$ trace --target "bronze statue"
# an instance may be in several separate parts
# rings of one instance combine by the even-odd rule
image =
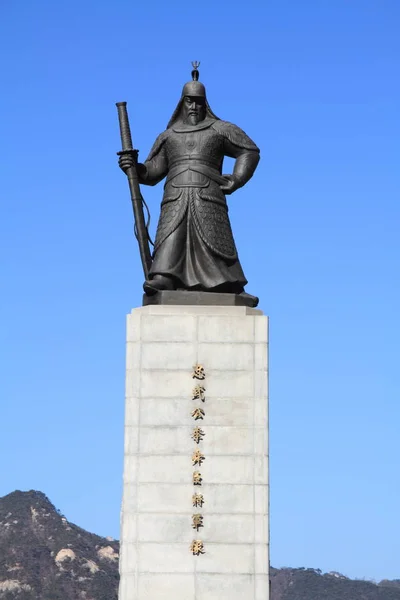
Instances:
[[[126,112],[126,103],[118,103],[123,151],[119,153],[119,165],[129,178],[135,214],[136,227],[146,279],[144,289],[147,296],[152,296],[164,291],[179,290],[233,294],[239,297],[241,304],[256,306],[259,299],[243,291],[247,282],[239,261],[228,215],[226,197],[247,183],[252,176],[259,161],[259,149],[251,139],[236,125],[220,120],[213,112],[208,103],[204,86],[199,80],[198,63],[193,63],[192,80],[184,85],[181,97],[165,131],[158,136],[144,164],[137,163],[137,152],[132,147]],[[138,184],[155,185],[166,177],[164,192],[152,257],[148,248],[148,235],[144,221],[141,197]],[[221,175],[224,156],[236,159],[232,175]]]

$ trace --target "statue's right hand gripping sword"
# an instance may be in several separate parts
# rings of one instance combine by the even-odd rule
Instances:
[[[141,260],[146,281],[147,280],[152,261],[149,243],[149,235],[144,215],[143,206],[144,202],[140,190],[136,168],[138,153],[133,147],[129,122],[126,105],[126,101],[116,103],[118,114],[122,147],[122,151],[117,155],[129,154],[133,157],[134,163],[126,172],[128,179],[135,222],[135,233],[138,241]]]

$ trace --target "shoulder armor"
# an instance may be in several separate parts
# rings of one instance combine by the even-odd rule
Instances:
[[[146,162],[152,159],[158,153],[169,134],[169,130],[165,130],[159,135],[154,143],[148,156],[146,160]]]
[[[224,121],[220,120],[216,120],[212,126],[218,133],[229,140],[233,144],[238,147],[248,150],[251,150],[259,152],[259,149],[256,145],[246,133],[241,129],[237,126],[229,122]]]

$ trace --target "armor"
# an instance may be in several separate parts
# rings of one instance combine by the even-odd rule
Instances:
[[[149,279],[159,275],[171,278],[177,288],[241,293],[247,282],[240,264],[230,224],[226,199],[221,187],[227,184],[227,178],[221,174],[224,156],[236,158],[233,176],[236,188],[242,186],[251,178],[259,160],[259,150],[252,140],[238,127],[215,116],[206,99],[204,86],[195,78],[184,86],[181,98],[166,129],[156,140],[145,163],[139,168],[140,182],[151,186],[166,178]],[[203,119],[194,124],[181,119],[181,109],[185,96],[197,95],[203,95],[205,102]]]

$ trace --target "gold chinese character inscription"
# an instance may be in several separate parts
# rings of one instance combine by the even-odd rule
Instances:
[[[201,419],[202,421],[205,414],[204,410],[200,408],[196,408],[191,414],[192,418],[193,416],[195,420]]]
[[[195,514],[193,515],[192,516],[192,528],[197,530],[198,531],[200,527],[203,527],[203,516],[200,514]]]
[[[195,450],[192,456],[192,460],[193,466],[197,464],[197,465],[201,465],[204,460],[205,460],[205,456],[199,451],[201,450]]]
[[[204,549],[204,545],[202,541],[200,540],[193,540],[192,545],[191,543],[190,549],[193,554],[193,555],[197,555],[204,554],[205,553]]]
[[[192,503],[193,507],[202,507],[204,503],[204,498],[202,494],[196,493],[192,495]]]
[[[192,399],[194,400],[198,399],[202,401],[203,402],[205,402],[205,387],[203,386],[198,385],[194,387],[192,391]]]
[[[191,438],[198,444],[203,438],[205,434],[203,430],[199,427],[196,427],[193,431]]]
[[[195,471],[194,473],[193,471],[193,484],[196,485],[201,485],[202,483],[202,477],[200,472],[199,471]]]
[[[205,379],[205,370],[203,366],[199,364],[195,364],[193,368],[193,372],[192,377],[196,379],[203,380]]]

